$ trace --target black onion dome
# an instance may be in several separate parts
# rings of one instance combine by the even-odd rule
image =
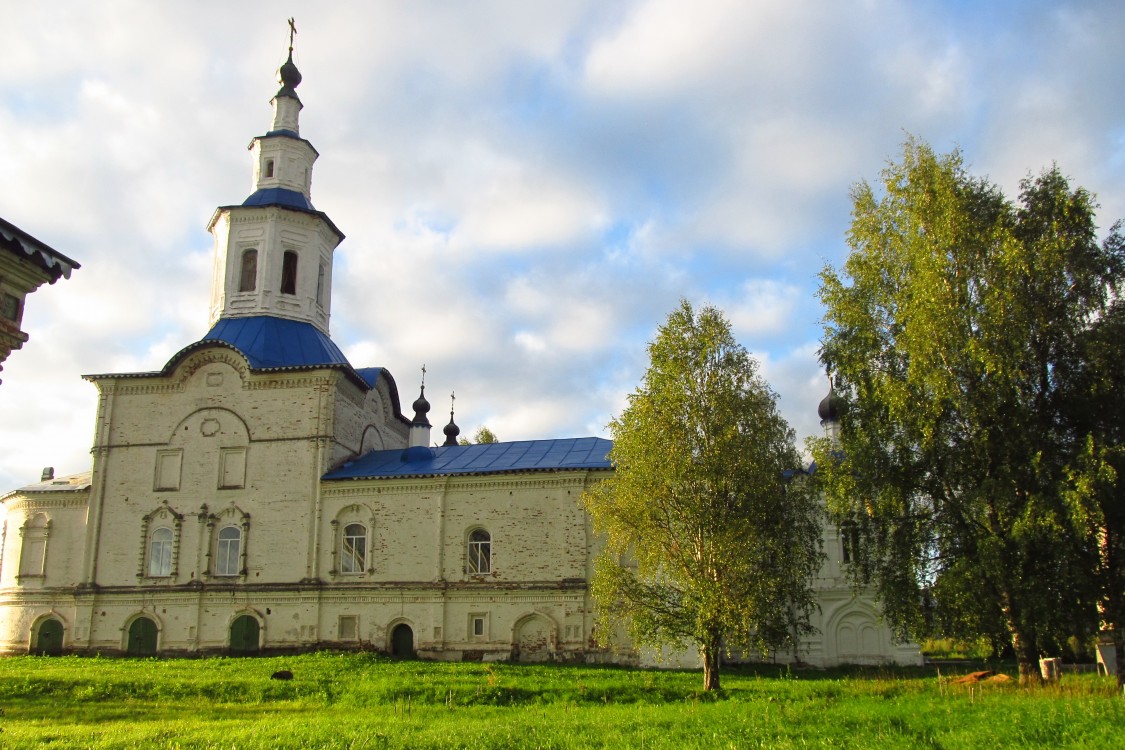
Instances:
[[[460,428],[455,424],[453,412],[451,410],[450,417],[450,421],[443,429],[446,439],[443,445],[448,446],[458,445],[457,439],[460,433]]]
[[[414,421],[416,423],[420,422],[428,424],[428,420],[426,416],[431,407],[424,395],[424,384],[421,388],[420,395],[413,403],[413,408],[415,412]]]
[[[818,414],[822,422],[838,422],[843,404],[843,400],[835,393],[834,389],[830,386],[829,394],[820,402],[818,409]]]
[[[289,96],[293,98],[298,98],[295,89],[302,81],[302,77],[298,69],[292,59],[292,52],[291,49],[287,61],[279,68],[277,77],[282,86],[277,95],[280,96]]]

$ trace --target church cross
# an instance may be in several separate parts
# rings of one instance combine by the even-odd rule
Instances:
[[[292,52],[294,44],[294,37],[297,32],[295,25],[295,19],[292,17],[288,19],[288,24],[290,28],[289,39],[289,51]]]

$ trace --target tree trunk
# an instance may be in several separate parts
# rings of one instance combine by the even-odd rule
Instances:
[[[1013,649],[1017,659],[1020,685],[1038,684],[1043,680],[1039,670],[1037,649],[1031,639],[1027,637],[1019,623],[1018,612],[1010,592],[1006,592],[1003,596],[1003,610],[1007,623]]]
[[[717,639],[713,639],[701,648],[704,671],[704,684],[703,688],[705,692],[721,690],[719,673],[721,660],[721,645]]]

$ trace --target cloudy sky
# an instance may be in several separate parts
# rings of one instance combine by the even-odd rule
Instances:
[[[1099,196],[1102,231],[1125,212],[1125,3],[1045,2],[678,0],[535,2],[74,2],[5,2],[0,34],[0,215],[83,264],[74,276],[31,296],[23,324],[32,340],[5,362],[0,389],[0,492],[35,481],[44,465],[64,474],[87,470],[98,394],[81,374],[155,370],[207,331],[212,246],[205,226],[216,206],[241,202],[251,191],[248,141],[269,128],[276,69],[286,56],[288,16],[296,17],[302,134],[319,150],[312,199],[348,236],[336,253],[332,335],[356,367],[382,365],[394,373],[406,404],[414,399],[423,362],[436,426],[444,423],[452,389],[464,434],[486,424],[503,439],[603,435],[648,364],[644,345],[680,298],[721,307],[779,395],[782,410],[801,437],[819,431],[814,410],[827,385],[816,358],[821,310],[815,298],[817,270],[845,258],[851,184],[876,178],[910,132],[944,152],[960,145],[971,168],[1014,194],[1021,178],[1052,163]]]

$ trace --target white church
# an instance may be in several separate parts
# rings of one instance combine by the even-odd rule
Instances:
[[[593,661],[646,662],[646,655],[598,648],[592,636],[595,611],[588,587],[599,542],[579,499],[585,489],[611,473],[608,440],[592,437],[459,445],[452,412],[440,447],[432,433],[424,390],[404,415],[396,382],[385,368],[352,366],[329,336],[334,252],[345,235],[310,201],[311,172],[318,153],[299,133],[298,69],[290,59],[281,67],[270,129],[252,142],[254,192],[241,204],[218,207],[207,226],[215,240],[210,330],[154,372],[84,375],[98,390],[98,405],[91,471],[26,486],[1,496],[5,514],[0,546],[0,653],[169,655],[244,654],[342,648],[443,660]],[[825,561],[816,581],[820,607],[812,623],[818,630],[799,653],[777,657],[825,667],[843,663],[921,663],[916,645],[896,644],[869,597],[856,596],[841,570],[846,549],[836,528],[824,526]],[[820,417],[832,428],[832,402],[825,398]]]

